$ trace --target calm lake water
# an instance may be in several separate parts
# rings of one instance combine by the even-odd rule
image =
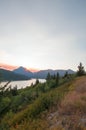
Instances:
[[[11,81],[8,85],[9,88],[10,84],[12,88],[16,86],[17,86],[18,89],[23,88],[24,88],[31,85],[32,83],[35,84],[36,80],[37,79],[32,79],[30,80],[17,81]],[[38,79],[40,83],[43,83],[47,81],[44,79]],[[4,86],[7,82],[2,82],[0,85],[0,86]]]

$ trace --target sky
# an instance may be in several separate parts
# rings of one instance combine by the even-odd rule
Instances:
[[[86,0],[0,0],[0,62],[1,64],[5,64],[13,66],[23,66],[28,68],[43,69],[71,69],[76,70],[79,63],[82,62],[86,69]]]

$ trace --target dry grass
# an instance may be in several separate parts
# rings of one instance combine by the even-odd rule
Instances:
[[[86,91],[83,95],[83,93],[79,93],[75,91],[69,93],[68,94],[61,103],[59,109],[60,114],[72,115],[73,114],[82,114],[86,113]]]
[[[86,92],[86,77],[80,77],[82,78],[78,78],[75,83],[75,85],[74,83],[75,89],[77,92],[84,93]]]
[[[60,119],[60,124],[59,124],[62,129],[63,127],[63,130],[86,130],[86,77],[79,77],[81,78],[77,78],[75,82],[74,80],[74,84],[73,82],[69,87],[70,92],[66,95],[65,96],[63,100],[61,102],[59,106],[58,111],[59,115],[56,118],[58,119],[55,119],[55,123],[56,121],[57,125]],[[50,121],[51,123],[54,122],[54,116],[52,121],[51,119]],[[58,124],[55,128],[55,130],[58,130]],[[54,127],[53,128],[52,130],[54,130]],[[52,125],[54,126],[56,125]]]
[[[74,84],[73,85],[74,90],[69,92],[62,101],[60,105],[59,110],[60,114],[72,115],[75,114],[86,114],[86,77],[81,77],[83,78],[78,78]]]

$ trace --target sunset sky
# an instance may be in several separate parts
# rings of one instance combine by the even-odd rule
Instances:
[[[23,66],[28,68],[45,69],[67,69],[72,68],[70,69],[76,70],[79,63],[80,62],[82,62],[86,69],[86,0],[0,0],[0,63],[9,65],[14,66]]]

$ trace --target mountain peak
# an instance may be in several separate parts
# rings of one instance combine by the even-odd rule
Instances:
[[[22,66],[21,66],[16,69],[16,70],[20,69],[21,70],[26,70],[26,68]]]
[[[15,73],[25,75],[29,77],[33,77],[33,73],[26,68],[25,68],[21,66],[16,69],[12,71],[15,72]]]

